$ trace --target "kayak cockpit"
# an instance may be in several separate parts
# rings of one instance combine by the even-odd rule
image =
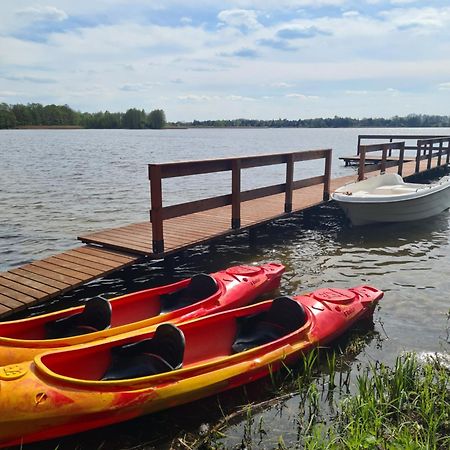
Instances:
[[[126,302],[116,304],[100,297],[96,297],[88,300],[82,311],[45,324],[46,331],[45,338],[50,339],[65,338],[104,330],[114,326],[118,326],[147,319],[178,310],[209,298],[220,291],[218,283],[211,275],[201,273],[193,276],[188,282],[186,286],[179,287],[174,292],[164,293],[147,298],[136,298],[134,302],[132,298]],[[126,303],[127,309],[123,308]]]
[[[219,289],[217,281],[210,275],[202,273],[193,276],[191,279],[189,284],[184,288],[172,293],[164,294],[160,295],[160,314],[163,314],[171,312],[193,304],[206,299],[217,293]]]
[[[287,342],[285,338],[296,332],[301,332],[311,324],[311,314],[296,301],[289,297],[281,297],[248,308],[251,312],[230,311],[197,321],[188,322],[177,326],[167,323],[159,325],[156,331],[147,333],[120,341],[102,343],[69,350],[64,350],[46,354],[36,359],[37,366],[49,375],[58,378],[63,377],[73,382],[94,382],[127,380],[161,374],[182,368],[188,370],[219,362],[226,358],[238,357],[243,352],[268,344],[284,346]]]
[[[46,339],[56,339],[65,337],[76,336],[88,333],[96,332],[110,328],[111,324],[112,308],[109,301],[101,297],[94,297],[87,301],[82,311],[45,324],[46,334]]]

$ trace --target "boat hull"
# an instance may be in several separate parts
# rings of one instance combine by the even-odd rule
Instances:
[[[450,208],[450,181],[447,177],[439,183],[434,185],[422,185],[410,183],[402,183],[386,186],[380,185],[370,190],[365,190],[363,184],[371,180],[351,184],[337,190],[332,197],[344,211],[353,225],[357,226],[378,223],[384,223],[403,222],[421,220],[437,215]]]
[[[68,347],[107,338],[136,330],[155,327],[160,323],[169,321],[175,323],[246,305],[260,296],[278,288],[285,269],[281,263],[267,263],[260,266],[236,266],[211,274],[216,281],[219,288],[215,294],[203,300],[164,314],[160,314],[160,296],[185,288],[189,284],[189,279],[168,285],[129,294],[109,300],[112,308],[112,326],[104,330],[81,335],[55,339],[45,339],[45,326],[50,322],[78,313],[83,310],[82,306],[24,319],[0,323],[0,365],[14,364],[30,360],[35,356],[46,351]]]
[[[382,296],[382,292],[366,285],[349,290],[321,289],[311,294],[294,297],[294,301],[300,304],[305,312],[306,322],[294,331],[278,339],[239,353],[232,354],[231,347],[236,335],[237,321],[242,318],[265,312],[271,307],[272,301],[265,302],[186,322],[178,325],[186,337],[185,366],[181,369],[159,375],[114,381],[99,381],[99,374],[104,370],[111,348],[152,336],[152,331],[145,334],[130,333],[122,337],[48,353],[38,356],[32,361],[0,368],[0,446],[7,446],[53,438],[119,422],[209,396],[255,380],[267,375],[283,365],[293,363],[300,356],[318,345],[325,345],[342,333],[358,320],[371,314],[376,303]]]

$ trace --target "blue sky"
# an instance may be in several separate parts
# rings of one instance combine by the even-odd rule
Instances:
[[[171,121],[229,118],[305,118],[327,116],[376,117],[411,114],[450,114],[450,2],[441,0],[429,1],[403,0],[221,0],[167,0],[163,1],[125,0],[53,1],[3,0],[0,21],[0,101],[12,104],[33,102],[65,104],[82,111],[123,111],[130,107],[150,109],[163,108]]]

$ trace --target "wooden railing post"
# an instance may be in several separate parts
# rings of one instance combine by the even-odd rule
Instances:
[[[149,165],[150,192],[151,198],[151,203],[150,218],[152,226],[152,235],[153,253],[158,254],[164,252],[163,224],[162,211],[162,191],[161,170],[160,166],[151,164],[153,165]]]
[[[431,169],[432,160],[433,148],[433,144],[431,141],[428,145],[429,149],[428,153],[427,170]]]
[[[294,159],[293,154],[289,154],[287,158],[286,165],[286,176],[285,199],[284,209],[285,213],[293,212],[291,211],[293,206],[292,202],[293,196],[293,188],[294,166]]]
[[[450,164],[450,139],[449,139],[446,151],[447,155],[446,156],[446,163],[447,165]]]
[[[232,214],[231,227],[234,229],[239,229],[241,225],[241,160],[238,158],[233,160],[231,164],[232,168]]]
[[[383,174],[386,172],[386,161],[389,145],[387,144],[383,144],[382,147],[382,158],[380,166],[380,173]]]
[[[357,151],[357,155],[361,154],[360,153],[360,149],[361,137],[362,136],[358,135]]]
[[[358,171],[358,181],[360,181],[364,180],[365,170],[365,164],[366,152],[364,146],[359,146],[360,155]]]
[[[438,160],[438,166],[441,166],[442,156],[443,143],[441,140],[439,143]]]
[[[399,160],[398,165],[398,173],[401,177],[402,176],[404,160],[405,146],[405,142],[403,142],[401,143],[400,144]]]
[[[330,198],[330,187],[331,177],[332,155],[332,150],[328,150],[326,154],[325,159],[324,181],[323,201],[328,201]]]
[[[420,169],[420,165],[422,150],[422,143],[419,139],[417,142],[417,145],[416,159],[415,166],[415,173],[419,173]]]

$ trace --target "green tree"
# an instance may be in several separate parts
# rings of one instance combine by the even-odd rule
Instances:
[[[150,112],[147,118],[147,123],[149,128],[156,129],[161,129],[165,127],[166,125],[166,119],[165,112],[161,109],[157,109]]]
[[[10,107],[10,106],[5,103],[1,103],[0,106],[0,129],[12,128],[16,127],[16,118]]]

